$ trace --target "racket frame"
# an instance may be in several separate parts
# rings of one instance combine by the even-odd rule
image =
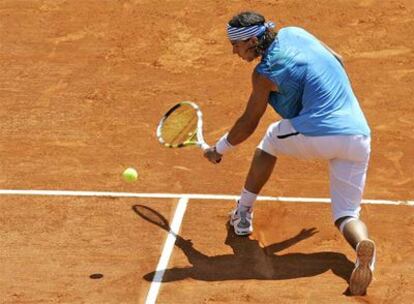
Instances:
[[[156,135],[160,143],[169,148],[179,148],[196,145],[197,146],[204,150],[208,149],[210,146],[205,142],[202,129],[203,127],[203,115],[200,108],[196,103],[189,101],[183,101],[176,104],[167,111],[161,119],[157,127]],[[192,107],[196,112],[197,117],[197,121],[196,132],[188,139],[182,143],[178,144],[171,144],[166,142],[162,137],[162,132],[161,132],[164,122],[175,110],[184,105],[188,105]],[[193,140],[195,136],[198,140]]]

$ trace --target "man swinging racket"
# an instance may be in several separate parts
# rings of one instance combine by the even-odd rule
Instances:
[[[278,157],[282,155],[288,155],[302,159],[323,159],[329,162],[331,198],[333,221],[350,245],[356,250],[356,263],[350,279],[350,292],[354,295],[364,295],[372,279],[375,259],[375,243],[369,239],[366,225],[359,219],[360,207],[370,155],[370,129],[351,86],[340,56],[308,32],[298,27],[285,27],[276,32],[272,30],[274,26],[272,22],[266,22],[263,16],[254,12],[243,12],[233,17],[228,23],[227,34],[233,48],[233,52],[246,61],[260,60],[252,74],[252,91],[244,112],[235,123],[228,133],[221,137],[213,147],[205,150],[204,155],[210,162],[217,164],[225,153],[248,138],[253,133],[266,109],[268,104],[283,118],[279,121],[271,124],[256,150],[246,180],[236,207],[231,214],[230,222],[238,236],[252,233],[253,205],[260,191],[270,177]]]

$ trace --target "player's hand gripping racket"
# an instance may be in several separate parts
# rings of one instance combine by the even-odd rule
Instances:
[[[203,127],[202,113],[198,105],[193,102],[188,101],[184,101],[175,105],[165,113],[158,125],[156,133],[160,143],[169,148],[179,148],[189,146],[197,146],[203,149],[204,152],[210,146],[205,142],[202,129]]]

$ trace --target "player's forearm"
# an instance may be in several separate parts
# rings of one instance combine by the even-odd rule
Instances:
[[[258,121],[257,123],[249,121],[244,115],[237,120],[235,124],[231,129],[229,133],[227,133],[218,140],[215,146],[215,150],[219,155],[223,155],[227,151],[232,149],[236,145],[242,142],[248,138],[252,134],[258,125]]]
[[[253,122],[249,120],[246,119],[242,116],[237,120],[235,124],[230,131],[227,137],[228,140],[231,145],[236,145],[241,143],[247,139],[255,130],[257,128],[258,122]]]

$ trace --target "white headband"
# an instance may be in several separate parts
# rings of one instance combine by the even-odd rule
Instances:
[[[229,40],[233,41],[238,40],[246,40],[250,38],[259,36],[263,34],[268,28],[274,28],[274,25],[275,26],[273,22],[269,21],[270,22],[267,22],[262,25],[256,25],[245,27],[237,28],[239,27],[233,27],[228,24],[227,27],[227,32]]]

